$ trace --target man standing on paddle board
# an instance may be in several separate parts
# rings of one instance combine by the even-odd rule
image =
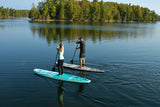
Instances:
[[[63,73],[63,68],[64,56],[63,57],[64,51],[64,47],[62,43],[60,43],[57,48],[58,52],[58,67],[59,75],[58,76],[62,75]]]
[[[85,43],[82,37],[80,37],[76,42],[76,44],[80,44],[80,47],[79,47],[75,49],[80,49],[80,53],[79,57],[80,61],[80,68],[84,67],[85,65]],[[83,62],[83,63],[82,64],[82,62]]]

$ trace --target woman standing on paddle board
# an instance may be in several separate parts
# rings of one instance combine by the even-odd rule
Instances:
[[[58,54],[58,66],[59,76],[63,74],[63,68],[64,56],[63,57],[64,51],[64,47],[62,43],[61,43],[57,46]]]
[[[79,47],[75,49],[80,49],[80,53],[79,57],[80,61],[80,68],[84,67],[85,65],[85,43],[82,37],[80,37],[76,42],[76,44],[80,44],[80,47]],[[83,65],[82,63],[83,61]]]

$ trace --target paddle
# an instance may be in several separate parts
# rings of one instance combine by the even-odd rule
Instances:
[[[55,61],[55,64],[53,68],[52,67],[52,71],[55,71],[56,63],[58,52],[57,50]]]
[[[78,44],[77,44],[73,57],[71,61],[72,64],[73,62],[73,60],[78,46]]]

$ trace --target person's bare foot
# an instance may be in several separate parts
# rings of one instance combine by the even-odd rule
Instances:
[[[80,65],[78,68],[82,68]]]
[[[60,74],[57,76],[62,76]]]

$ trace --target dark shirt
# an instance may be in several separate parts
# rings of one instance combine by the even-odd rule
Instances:
[[[81,55],[83,53],[85,53],[85,42],[83,41],[79,41],[80,47],[80,51]]]

